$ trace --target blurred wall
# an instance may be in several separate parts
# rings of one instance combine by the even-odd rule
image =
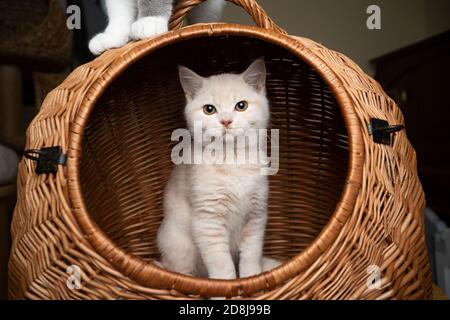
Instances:
[[[450,0],[426,0],[426,22],[425,20],[426,26],[426,31],[427,35],[436,34],[446,30],[450,29]]]
[[[357,62],[366,72],[373,75],[374,70],[369,62],[371,59],[450,29],[450,0],[311,0],[256,0],[266,10],[272,19],[291,34],[310,38],[325,45],[330,48],[341,52],[347,55]],[[248,24],[253,23],[244,10],[229,3],[224,15],[224,21]],[[381,9],[381,30],[367,30],[366,21],[369,16],[366,12],[368,5],[377,4]]]

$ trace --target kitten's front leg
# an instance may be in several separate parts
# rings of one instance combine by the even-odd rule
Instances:
[[[210,217],[211,213],[197,213],[192,223],[192,228],[194,239],[199,251],[204,264],[208,272],[209,278],[216,279],[236,279],[236,272],[230,250],[228,232],[224,224],[219,221],[217,217]]]
[[[243,278],[252,276],[262,272],[262,260],[264,237],[267,215],[265,206],[254,209],[251,213],[249,218],[242,232],[242,240],[239,246],[239,251],[240,255],[239,260],[239,277]]]
[[[115,0],[106,0],[106,5],[109,22],[105,31],[95,36],[89,43],[89,50],[95,55],[99,55],[108,49],[121,47],[128,43],[130,39],[131,25],[136,20],[137,11],[136,0],[123,0],[119,1]]]
[[[138,20],[132,24],[131,33],[133,39],[137,40],[149,38],[156,36],[168,31],[168,22],[171,15],[172,14],[173,0],[138,0]]]

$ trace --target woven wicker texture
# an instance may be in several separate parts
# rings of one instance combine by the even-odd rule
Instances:
[[[35,162],[28,160],[21,161],[18,182],[19,197],[12,225],[13,244],[10,262],[10,297],[38,299],[161,299],[221,297],[267,299],[428,299],[432,297],[431,277],[424,237],[423,215],[424,195],[417,176],[415,153],[403,131],[396,134],[390,146],[373,143],[366,127],[372,117],[386,119],[392,124],[403,124],[403,117],[399,109],[378,84],[349,59],[310,40],[285,34],[253,0],[232,0],[250,13],[259,27],[225,24],[210,24],[182,27],[180,23],[191,8],[203,1],[183,1],[173,15],[170,32],[154,39],[132,43],[123,48],[112,50],[76,70],[46,98],[40,112],[28,129],[27,149],[59,145],[68,153],[67,166],[60,166],[56,175],[35,175]],[[184,64],[205,76],[221,72],[242,72],[251,61],[260,56],[266,57],[268,72],[268,93],[271,103],[271,127],[280,130],[280,172],[270,178],[269,218],[265,247],[265,254],[286,261],[279,268],[251,278],[223,281],[188,277],[158,268],[151,260],[159,258],[155,238],[162,216],[162,192],[172,168],[170,158],[172,130],[185,127],[183,119],[184,96],[177,75],[177,64]],[[78,265],[82,272],[80,289],[68,289],[67,266]],[[376,290],[367,285],[370,266],[379,266],[381,286]]]

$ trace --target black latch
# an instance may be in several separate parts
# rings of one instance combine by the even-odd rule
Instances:
[[[400,131],[404,129],[404,125],[389,125],[389,122],[381,119],[372,118],[368,126],[368,133],[372,136],[375,143],[390,145],[391,143],[391,134]]]
[[[26,158],[32,160],[36,162],[36,166],[35,171],[38,175],[49,173],[55,174],[58,169],[58,165],[66,165],[67,155],[63,154],[61,147],[57,146],[55,147],[51,147],[39,149],[25,150],[24,155]]]

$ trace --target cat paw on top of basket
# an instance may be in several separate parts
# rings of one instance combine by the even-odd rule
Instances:
[[[155,0],[151,1],[143,0],[104,0],[104,7],[108,17],[108,25],[104,31],[96,35],[89,43],[89,48],[93,55],[99,55],[108,49],[119,48],[123,46],[132,40],[138,40],[151,38],[162,34],[168,31],[169,27],[169,20],[174,6],[181,1],[171,1]],[[191,24],[199,23],[214,22],[220,19],[226,0],[210,0],[193,9],[187,18]]]

